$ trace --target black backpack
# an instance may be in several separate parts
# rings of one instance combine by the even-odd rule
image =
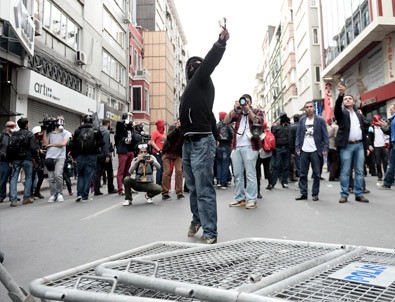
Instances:
[[[27,147],[28,138],[22,131],[19,131],[15,132],[10,136],[8,145],[6,150],[6,154],[7,160],[11,161],[14,160],[21,160],[26,158],[28,154],[28,145]]]
[[[220,122],[219,122],[217,126],[218,134],[218,141],[230,141],[232,138],[232,134],[229,128],[229,126],[222,121]]]
[[[78,148],[81,154],[92,154],[96,153],[96,147],[94,133],[93,128],[89,127],[85,128],[85,127],[80,129],[79,134],[77,138],[77,142]]]

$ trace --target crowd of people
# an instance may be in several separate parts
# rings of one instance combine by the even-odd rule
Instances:
[[[203,233],[199,242],[210,244],[218,242],[216,190],[227,190],[234,183],[234,200],[230,202],[229,207],[257,208],[257,200],[262,198],[261,181],[263,164],[263,174],[267,182],[266,190],[272,190],[279,183],[284,190],[288,189],[289,182],[298,181],[300,193],[294,200],[307,200],[309,196],[308,188],[309,170],[313,180],[311,192],[312,201],[318,201],[323,169],[326,161],[330,181],[340,181],[340,203],[346,203],[353,192],[357,202],[368,203],[365,181],[367,170],[382,183],[381,189],[389,190],[394,182],[395,158],[395,103],[390,106],[390,117],[387,121],[376,115],[370,123],[360,110],[355,109],[355,98],[346,92],[346,85],[338,83],[338,97],[335,104],[334,117],[325,120],[315,112],[314,101],[307,101],[304,106],[304,115],[293,115],[293,124],[285,112],[281,113],[278,121],[273,121],[270,130],[262,111],[254,106],[250,94],[244,94],[235,102],[229,112],[220,112],[217,121],[212,111],[214,100],[214,86],[210,76],[220,62],[225,51],[229,34],[226,27],[222,27],[219,37],[205,57],[191,57],[186,64],[187,85],[181,99],[179,118],[165,133],[165,120],[156,120],[156,130],[147,137],[134,125],[132,113],[124,113],[121,120],[116,123],[113,146],[110,138],[111,120],[103,119],[100,127],[95,126],[93,115],[86,115],[81,126],[72,133],[66,130],[63,116],[45,120],[42,126],[35,126],[30,132],[28,118],[20,118],[17,122],[19,131],[14,122],[8,121],[0,139],[0,202],[6,198],[6,187],[9,180],[9,198],[11,207],[18,205],[17,184],[20,171],[24,171],[24,190],[22,204],[32,204],[35,198],[44,198],[40,190],[43,180],[47,178],[50,190],[48,202],[63,202],[63,184],[65,180],[69,195],[73,195],[70,179],[70,167],[75,166],[77,175],[76,202],[85,202],[92,199],[89,194],[102,195],[101,186],[105,174],[108,194],[117,194],[125,198],[123,206],[133,205],[133,195],[145,191],[146,202],[151,203],[158,194],[164,202],[171,200],[171,179],[174,171],[174,187],[177,199],[185,199],[184,192],[188,192],[192,217],[187,235],[192,238],[202,227]],[[113,158],[115,152],[118,158],[115,189],[114,183]]]

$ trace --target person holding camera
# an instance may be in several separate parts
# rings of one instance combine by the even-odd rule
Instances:
[[[216,121],[212,111],[214,100],[215,89],[211,77],[214,70],[221,60],[226,48],[226,43],[229,38],[229,34],[224,24],[218,39],[207,54],[204,59],[195,56],[188,59],[186,65],[186,73],[187,85],[181,97],[180,110],[181,131],[184,137],[182,154],[184,173],[187,187],[190,193],[190,206],[192,214],[192,220],[188,232],[188,237],[193,237],[202,226],[203,234],[200,239],[200,243],[213,244],[217,242],[217,212],[216,193],[213,184],[214,177],[213,172],[216,143],[213,133],[216,133]]]
[[[235,101],[233,109],[225,117],[224,122],[228,124],[235,122],[235,126],[234,131],[231,148],[232,150],[231,157],[233,168],[235,183],[235,191],[234,196],[235,200],[228,205],[231,207],[238,207],[245,206],[246,210],[256,208],[257,196],[257,188],[256,165],[258,155],[261,145],[261,140],[263,117],[263,112],[257,108],[253,108],[252,103],[252,97],[248,94],[244,94],[239,100]],[[245,181],[244,170],[247,180],[245,187]]]
[[[125,193],[125,201],[122,206],[127,206],[132,205],[133,198],[132,197],[132,189],[138,192],[146,192],[145,198],[147,203],[151,203],[153,202],[152,198],[155,196],[160,194],[162,190],[162,187],[154,182],[153,173],[153,166],[157,169],[161,168],[155,156],[148,154],[148,144],[140,144],[137,146],[139,150],[137,157],[133,159],[129,172],[131,176],[135,170],[136,175],[134,179],[129,176],[125,177],[124,181]]]
[[[101,182],[101,178],[104,170],[107,174],[107,182],[108,194],[118,193],[117,192],[114,187],[114,179],[112,161],[112,152],[114,151],[110,140],[110,127],[111,123],[110,119],[105,118],[102,122],[102,126],[100,128],[103,138],[104,144],[100,154],[97,157],[96,173],[95,177],[94,186],[94,196],[104,195],[100,190]]]
[[[46,150],[45,165],[48,171],[48,179],[50,191],[50,197],[47,202],[64,202],[63,191],[63,171],[66,154],[66,147],[71,136],[70,132],[64,129],[64,120],[63,116],[59,116],[56,118],[47,118],[42,121],[43,139],[43,145]]]

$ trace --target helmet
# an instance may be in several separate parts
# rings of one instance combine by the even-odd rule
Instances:
[[[32,133],[35,134],[36,134],[42,131],[41,128],[41,126],[36,126],[32,129]]]
[[[83,118],[83,122],[86,123],[93,123],[93,119],[92,115],[85,115]]]

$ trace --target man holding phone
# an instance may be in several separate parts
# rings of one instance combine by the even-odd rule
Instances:
[[[192,214],[192,220],[188,232],[188,237],[193,237],[202,226],[203,234],[200,240],[201,243],[212,244],[217,242],[217,214],[216,193],[213,184],[214,175],[213,174],[214,159],[216,148],[216,141],[213,134],[216,134],[216,121],[212,111],[214,101],[215,89],[211,79],[211,75],[221,60],[226,48],[226,43],[229,38],[229,34],[224,23],[218,38],[204,59],[200,57],[193,57],[189,58],[186,64],[186,73],[187,85],[181,97],[181,101],[179,111],[181,126],[181,132],[184,138],[182,154],[184,173],[187,186],[190,192],[190,206]]]

